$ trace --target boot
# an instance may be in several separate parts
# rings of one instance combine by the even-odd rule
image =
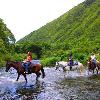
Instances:
[[[72,70],[72,66],[70,66],[70,70]]]
[[[28,68],[28,73],[31,74],[32,73],[30,68]]]

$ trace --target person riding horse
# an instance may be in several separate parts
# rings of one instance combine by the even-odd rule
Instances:
[[[96,58],[95,53],[94,55],[93,52],[88,60],[87,64],[88,66],[88,73],[89,75],[89,71],[93,71],[93,74],[96,69],[98,75],[98,71],[100,70],[100,62],[96,60]]]
[[[23,75],[26,81],[27,84],[27,80],[26,75],[27,74],[35,73],[37,77],[36,78],[37,81],[40,76],[42,73],[42,78],[46,77],[45,76],[45,74],[43,66],[41,64],[37,64],[35,68],[33,64],[30,68],[31,69],[31,73],[25,73],[25,70],[22,64],[22,62],[11,61],[7,61],[6,64],[6,70],[4,71],[8,72],[11,67],[15,69],[17,71],[18,77],[17,75],[17,80],[16,80],[17,82],[21,74],[22,75]]]
[[[73,62],[72,52],[71,54],[70,52],[69,59],[68,58],[69,62],[70,70],[72,70]]]
[[[29,71],[32,59],[32,53],[30,52],[28,52],[27,57],[23,62],[25,63],[23,65],[26,71],[26,72],[30,72],[30,69]]]

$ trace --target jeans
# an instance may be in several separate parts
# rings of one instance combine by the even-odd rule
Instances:
[[[24,65],[25,70],[28,72],[28,67],[29,69],[30,62],[25,62]]]

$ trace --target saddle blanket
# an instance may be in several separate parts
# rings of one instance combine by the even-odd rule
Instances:
[[[71,65],[69,61],[68,66],[73,66],[78,65],[78,62],[76,61],[74,61]]]
[[[31,63],[34,64],[41,64],[40,61],[41,60],[32,60]]]

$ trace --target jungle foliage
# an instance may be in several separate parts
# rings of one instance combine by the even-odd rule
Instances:
[[[96,53],[98,60],[100,57],[99,58],[100,51],[100,0],[87,0],[72,9],[63,15],[53,21],[49,23],[48,23],[37,30],[32,32],[28,35],[26,36],[16,43],[19,47],[20,48],[24,47],[29,46],[27,49],[34,48],[36,46],[40,48],[37,50],[40,54],[42,59],[46,61],[46,59],[51,58],[61,60],[67,60],[68,55],[71,51],[73,53],[74,57],[76,60],[80,60],[81,62],[85,63],[87,59],[91,52],[92,52]],[[25,44],[27,43],[28,45]],[[33,51],[34,53],[34,50]]]
[[[15,49],[14,43],[15,45],[15,40],[14,36],[11,32],[7,27],[6,24],[5,25],[2,19],[0,19],[0,66],[3,66],[6,60],[10,59],[12,54],[14,53],[14,47]]]
[[[20,61],[21,61],[26,57],[26,53],[30,50],[33,54],[33,59],[41,59],[43,65],[45,66],[49,66],[54,65],[56,61],[63,60],[67,61],[70,51],[71,53],[72,51],[74,59],[86,64],[86,62],[91,53],[94,52],[99,60],[100,60],[100,17],[100,0],[85,0],[84,2],[73,8],[69,11],[64,14],[58,18],[49,23],[48,23],[37,30],[34,31],[20,40],[16,42],[15,47],[15,54],[13,55],[13,59]],[[7,32],[10,37],[8,39],[8,37],[5,33],[5,29],[0,26],[0,44],[2,47],[2,51],[8,52],[4,54],[8,54],[14,50],[12,49],[11,51],[11,47],[14,42],[14,38],[12,38],[13,36],[10,31],[7,31]],[[5,26],[1,19],[0,23],[2,23],[1,25]],[[5,59],[0,56],[1,57],[0,59]],[[1,28],[2,29],[3,29],[3,34],[2,32]],[[6,37],[6,39],[3,38]],[[12,39],[12,43],[11,41]]]

